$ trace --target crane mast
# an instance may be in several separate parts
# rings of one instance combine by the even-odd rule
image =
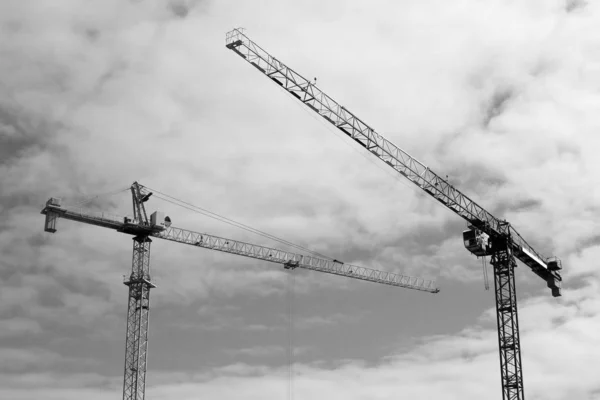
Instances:
[[[377,133],[374,129],[321,90],[316,85],[271,55],[251,40],[239,29],[234,29],[226,34],[226,47],[237,54],[297,99],[424,191],[468,222],[469,230],[463,232],[464,246],[476,256],[491,256],[491,263],[494,267],[496,304],[501,371],[501,380],[504,400],[524,400],[518,321],[517,302],[514,276],[515,258],[521,261],[546,282],[554,297],[561,296],[561,261],[555,257],[545,258],[535,251],[509,223],[494,216],[414,157]]]
[[[54,198],[49,199],[41,213],[46,215],[45,226],[45,232],[55,233],[58,218],[62,218],[113,229],[123,233],[133,235],[133,246],[132,267],[130,275],[124,279],[124,283],[128,288],[128,307],[126,337],[123,394],[123,400],[144,400],[147,365],[149,314],[150,305],[149,300],[151,289],[156,287],[152,282],[150,274],[150,236],[166,228],[156,224],[152,225],[147,216],[144,204],[153,193],[142,193],[142,187],[135,181],[131,187],[134,218],[119,218],[106,216],[102,213],[96,214],[85,214],[81,212],[75,212],[62,207],[60,199]],[[158,214],[154,213],[151,219],[155,220]]]
[[[434,281],[347,264],[340,261],[299,254],[278,249],[173,227],[169,218],[158,212],[153,212],[148,220],[144,204],[153,194],[135,181],[131,187],[133,206],[133,218],[121,217],[103,213],[76,210],[62,206],[59,198],[50,198],[41,212],[45,217],[45,231],[52,233],[57,231],[57,220],[60,218],[110,229],[133,236],[133,248],[132,267],[130,275],[125,277],[124,284],[129,287],[124,375],[123,400],[144,400],[147,367],[149,314],[150,306],[149,300],[150,290],[156,287],[152,281],[150,273],[150,247],[152,238],[156,238],[280,264],[286,269],[300,268],[382,284],[432,293],[440,292]]]

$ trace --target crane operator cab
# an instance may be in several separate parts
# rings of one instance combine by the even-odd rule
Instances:
[[[153,229],[159,231],[165,230],[171,226],[171,220],[169,216],[165,216],[163,212],[156,211],[151,214],[150,223]]]
[[[463,231],[463,240],[465,248],[473,254],[477,256],[484,256],[488,255],[489,235],[476,229],[470,229]]]

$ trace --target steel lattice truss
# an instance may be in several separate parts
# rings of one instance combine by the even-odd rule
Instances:
[[[509,225],[495,217],[415,158],[386,139],[351,112],[323,92],[314,84],[272,56],[251,40],[238,29],[234,29],[226,34],[226,46],[239,55],[303,103],[357,142],[437,200],[469,222],[473,226],[492,236],[510,236],[514,255],[541,277],[546,280],[549,274],[546,265],[548,259],[541,256]]]
[[[123,396],[123,400],[145,400],[145,387],[147,364],[149,316],[149,299],[150,289],[155,287],[151,282],[149,273],[150,257],[150,246],[151,240],[146,236],[135,236],[133,247],[132,273],[124,282],[129,288],[128,314],[127,323]]]
[[[228,253],[235,254],[285,265],[289,268],[301,268],[368,281],[429,292],[438,292],[434,281],[362,267],[352,265],[333,260],[298,254],[286,251],[215,236],[177,228],[170,228],[164,231],[152,234],[152,236],[164,239]]]
[[[514,269],[517,264],[509,248],[492,255],[491,263],[494,267],[496,300],[497,318],[501,376],[504,400],[524,400],[524,394],[518,321],[517,300],[515,285]]]
[[[196,232],[173,227],[161,231],[148,226],[141,226],[135,221],[126,224],[123,218],[109,214],[67,209],[49,204],[42,212],[50,216],[53,220],[58,217],[112,229],[125,233],[137,235],[145,235],[195,246],[253,258],[285,265],[288,268],[303,268],[372,282],[433,293],[438,293],[439,289],[435,286],[435,281],[341,263],[339,261],[298,254],[286,251]]]

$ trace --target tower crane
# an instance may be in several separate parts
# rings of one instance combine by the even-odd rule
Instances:
[[[524,395],[518,320],[517,300],[514,273],[517,258],[546,283],[554,297],[561,296],[561,276],[562,262],[556,257],[544,257],[532,248],[510,223],[494,216],[418,160],[379,134],[370,126],[318,88],[315,81],[308,80],[263,49],[238,29],[234,29],[226,34],[226,47],[241,57],[306,106],[438,201],[467,221],[468,229],[462,233],[465,248],[478,257],[490,256],[495,278],[495,294],[502,391],[503,400],[524,400]]]
[[[300,268],[403,288],[412,289],[432,293],[440,292],[435,286],[434,281],[347,264],[340,261],[299,254],[277,249],[178,228],[171,225],[171,219],[160,212],[153,212],[149,218],[144,205],[154,193],[135,181],[130,187],[133,205],[133,218],[126,217],[122,218],[102,213],[84,212],[62,206],[60,198],[50,198],[41,212],[45,217],[45,232],[55,233],[57,229],[57,220],[60,218],[102,227],[133,236],[133,253],[131,274],[124,279],[124,284],[129,286],[123,393],[123,400],[144,400],[145,390],[148,346],[149,302],[150,290],[156,287],[151,278],[150,271],[150,250],[151,238],[157,238],[194,246],[281,264],[285,269],[292,270]]]

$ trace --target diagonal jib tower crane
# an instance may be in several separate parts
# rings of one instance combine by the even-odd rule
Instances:
[[[464,245],[472,253],[480,257],[491,256],[495,279],[495,292],[502,390],[504,400],[523,400],[524,396],[514,271],[517,258],[548,284],[554,297],[561,296],[561,261],[555,257],[545,258],[535,251],[509,223],[494,216],[416,159],[386,139],[355,115],[319,89],[314,82],[309,81],[264,50],[244,34],[241,29],[234,29],[226,34],[226,47],[240,56],[298,100],[445,206],[467,221],[469,229],[463,232]]]
[[[148,217],[144,204],[154,194],[135,181],[130,188],[133,202],[133,218],[122,218],[102,213],[84,212],[62,206],[59,198],[50,198],[41,212],[46,215],[44,231],[54,233],[57,229],[57,219],[60,218],[107,228],[133,236],[133,254],[131,274],[124,279],[124,284],[129,287],[123,395],[123,400],[143,400],[145,396],[148,344],[149,311],[150,307],[149,298],[150,290],[156,287],[151,278],[150,271],[150,250],[151,238],[158,238],[194,246],[281,264],[288,270],[300,268],[398,287],[433,293],[439,292],[433,281],[346,264],[340,261],[293,253],[286,251],[173,227],[170,218],[159,212],[154,212]]]

